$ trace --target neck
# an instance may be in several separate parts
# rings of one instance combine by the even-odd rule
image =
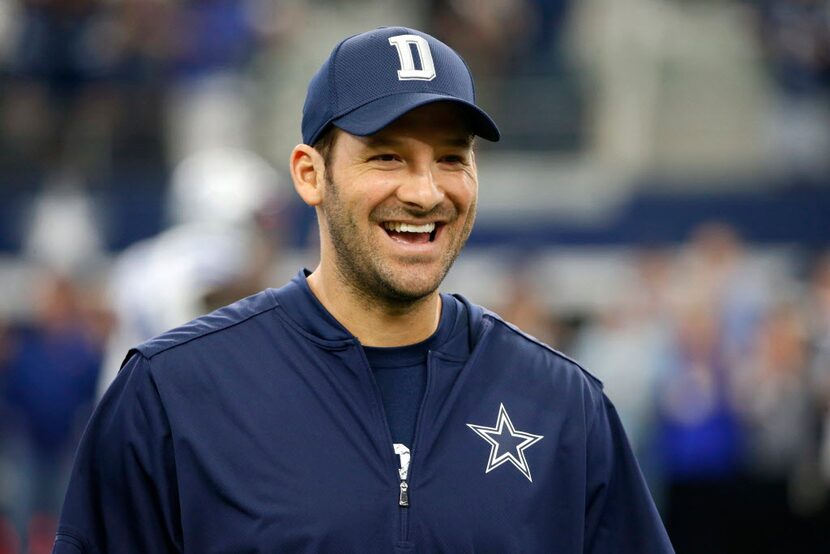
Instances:
[[[320,265],[307,279],[311,291],[328,311],[352,334],[365,346],[384,347],[402,346],[417,343],[427,339],[436,331],[440,320],[441,302],[439,293],[436,291],[421,299],[405,304],[397,303],[393,305],[380,299],[361,294],[324,270]]]

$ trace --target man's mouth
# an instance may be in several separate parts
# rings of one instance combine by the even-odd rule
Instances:
[[[393,240],[410,244],[422,244],[434,241],[438,231],[443,224],[434,222],[421,224],[415,224],[391,221],[385,222],[381,225],[386,232]]]

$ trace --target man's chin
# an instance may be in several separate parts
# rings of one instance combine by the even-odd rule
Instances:
[[[438,288],[443,280],[445,272],[438,275],[414,275],[398,276],[387,275],[383,280],[384,296],[389,300],[401,303],[414,303],[432,295]]]

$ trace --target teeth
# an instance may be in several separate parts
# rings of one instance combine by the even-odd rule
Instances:
[[[424,233],[431,233],[435,228],[435,223],[429,223],[421,225],[414,225],[406,223],[396,222],[387,222],[382,225],[388,230],[399,232]]]

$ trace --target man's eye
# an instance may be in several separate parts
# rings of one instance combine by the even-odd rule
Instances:
[[[379,154],[372,157],[371,159],[372,161],[389,162],[397,161],[398,157],[394,154]]]
[[[461,164],[465,163],[465,158],[460,155],[448,155],[443,157],[442,157],[440,161],[445,163],[456,164]]]

